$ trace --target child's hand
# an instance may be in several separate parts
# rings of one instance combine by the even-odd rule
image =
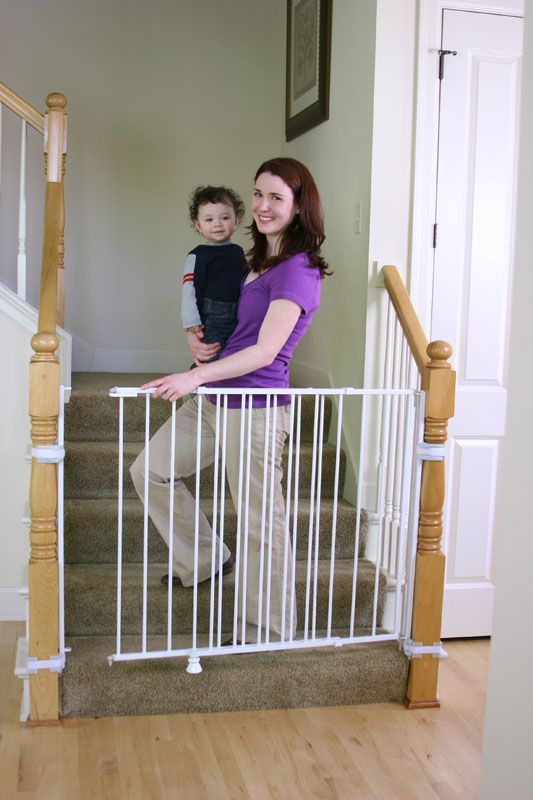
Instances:
[[[203,331],[201,336],[194,333],[187,333],[188,342],[195,364],[199,366],[204,363],[210,361],[213,357],[220,349],[220,344],[216,343],[204,344],[201,340],[203,336]]]
[[[185,330],[187,334],[191,333],[195,334],[198,338],[202,339],[204,336],[203,330],[203,326],[199,325],[195,326],[192,326],[188,328],[185,329]]]

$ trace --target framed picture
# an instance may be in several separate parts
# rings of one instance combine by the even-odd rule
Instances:
[[[332,0],[287,0],[286,99],[286,119],[285,132],[287,141],[291,140],[321,123],[329,118],[329,90],[331,35]]]

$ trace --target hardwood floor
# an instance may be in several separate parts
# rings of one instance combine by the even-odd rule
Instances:
[[[139,798],[183,800],[238,798],[290,800],[344,798],[391,800],[477,798],[480,775],[484,704],[489,652],[489,640],[450,641],[445,645],[450,657],[441,664],[440,680],[441,710],[408,711],[399,705],[376,705],[246,713],[68,720],[59,728],[26,728],[19,724],[20,684],[13,675],[16,639],[23,627],[15,623],[0,623],[0,798],[34,800],[121,800]]]

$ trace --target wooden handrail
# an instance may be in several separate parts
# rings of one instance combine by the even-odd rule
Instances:
[[[45,117],[40,112],[20,97],[12,90],[4,84],[0,82],[0,102],[4,104],[20,117],[23,119],[35,129],[44,135]]]
[[[383,268],[384,283],[399,320],[401,326],[421,375],[423,376],[428,360],[427,352],[428,342],[415,310],[396,266],[388,265]]]
[[[38,326],[38,332],[32,337],[31,344],[34,353],[30,362],[29,412],[31,421],[32,461],[30,488],[30,556],[28,570],[29,608],[29,632],[28,655],[44,663],[59,652],[58,599],[59,580],[57,544],[57,464],[39,458],[39,447],[55,445],[57,438],[60,374],[57,350],[59,343],[56,333],[56,325],[62,322],[63,231],[64,227],[63,180],[66,147],[66,98],[57,92],[45,98],[48,108],[45,138],[46,188]],[[50,724],[59,721],[59,690],[58,673],[43,666],[37,673],[30,676],[30,724]]]
[[[442,513],[445,496],[445,478],[444,457],[442,452],[422,460],[422,466],[412,615],[411,638],[415,643],[430,647],[440,642],[445,575],[445,556],[441,549],[442,535]],[[424,425],[424,443],[431,445],[445,445],[448,420],[454,415],[455,375],[449,362],[452,352],[451,346],[443,341],[428,342],[398,271],[394,266],[383,267],[384,283],[421,376],[421,386],[426,394]],[[409,709],[440,706],[437,693],[438,659],[431,654],[426,654],[411,660],[405,702]]]

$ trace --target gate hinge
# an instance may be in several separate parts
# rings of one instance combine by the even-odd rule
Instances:
[[[411,639],[405,639],[402,644],[404,654],[409,658],[420,658],[424,655],[430,655],[435,659],[443,659],[447,657],[447,653],[442,646],[442,642],[437,642],[432,645],[426,646],[419,642],[415,642]]]
[[[27,669],[30,674],[35,674],[42,669],[49,669],[50,672],[59,673],[63,671],[65,664],[65,653],[52,656],[46,660],[39,660],[34,657],[28,657],[27,662]]]
[[[423,442],[419,442],[416,447],[416,454],[417,458],[427,461],[439,461],[444,459],[445,455],[445,444],[434,444]]]
[[[59,463],[63,461],[65,456],[65,448],[59,445],[43,445],[41,446],[33,447],[31,451],[31,456],[36,459],[38,463]]]
[[[458,51],[452,50],[444,50],[442,49],[438,51],[439,53],[439,80],[442,80],[444,76],[444,59],[446,55],[451,55],[456,56]]]

